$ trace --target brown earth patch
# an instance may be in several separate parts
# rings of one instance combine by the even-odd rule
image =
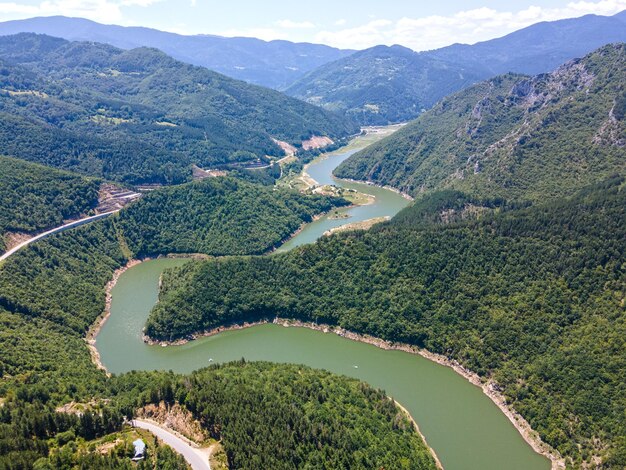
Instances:
[[[333,140],[326,136],[314,136],[309,139],[302,142],[302,148],[305,150],[318,149],[323,148],[334,143]]]
[[[99,214],[121,209],[126,205],[141,196],[140,194],[110,183],[103,183],[99,190],[98,205],[95,210],[97,214]]]
[[[33,237],[33,235],[27,233],[19,232],[7,232],[5,235],[4,240],[7,251],[24,242],[25,242]]]
[[[287,156],[295,155],[297,151],[296,147],[288,143],[289,142],[282,141],[272,138],[273,142],[279,146],[285,153],[286,157]]]
[[[151,404],[137,410],[137,417],[141,419],[148,419],[154,421],[166,428],[173,430],[191,440],[198,443],[204,442],[210,438],[207,431],[203,429],[198,421],[194,419],[190,411],[178,404],[169,405],[162,402],[157,405]]]

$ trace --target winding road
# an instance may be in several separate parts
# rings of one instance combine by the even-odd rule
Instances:
[[[175,434],[155,424],[144,420],[136,419],[132,421],[132,426],[149,431],[160,439],[166,444],[182,455],[192,468],[194,470],[210,470],[209,458],[209,453],[207,449],[203,449],[193,446],[188,442]]]
[[[62,231],[80,226],[87,223],[109,216],[119,211],[119,209],[116,210],[99,214],[74,221],[47,231],[33,237],[15,246],[0,256],[0,262],[5,260],[18,251],[32,243]]]

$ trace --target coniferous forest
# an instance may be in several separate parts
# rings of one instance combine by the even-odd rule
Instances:
[[[3,209],[0,213],[0,254],[5,248],[3,237],[10,232],[31,233],[61,225],[64,220],[86,214],[97,205],[100,182],[96,179],[91,179],[10,158],[0,157],[0,205]]]
[[[623,178],[616,177],[583,190],[571,199],[561,199],[528,208],[503,210],[473,219],[442,223],[439,214],[468,205],[457,193],[434,194],[402,212],[389,223],[378,225],[369,232],[355,232],[333,236],[287,254],[196,262],[165,272],[160,299],[147,323],[147,333],[153,338],[171,340],[225,324],[283,317],[329,324],[392,341],[413,344],[454,358],[480,375],[494,378],[516,409],[525,416],[544,440],[578,463],[602,446],[604,459],[616,468],[624,465],[625,402],[623,393],[625,360],[624,321],[626,189]]]
[[[128,421],[154,408],[182,411],[183,425],[200,431],[196,442],[220,455],[214,470],[291,469],[439,469],[434,455],[407,412],[384,391],[352,378],[300,365],[232,360],[183,374],[183,369],[110,374],[99,368],[95,335],[110,310],[110,288],[124,269],[138,261],[167,256],[190,258],[183,266],[165,270],[158,280],[158,300],[137,340],[159,342],[152,349],[194,339],[197,333],[279,317],[334,327],[434,353],[458,363],[506,398],[506,407],[522,416],[568,469],[620,470],[626,463],[626,44],[609,42],[623,36],[624,12],[608,17],[585,17],[568,22],[542,23],[497,40],[418,53],[400,46],[341,51],[288,42],[228,40],[239,58],[269,50],[325,51],[338,59],[315,70],[280,70],[280,75],[302,77],[289,91],[307,102],[182,61],[140,42],[154,33],[142,29],[124,48],[98,42],[85,29],[82,42],[23,31],[0,39],[0,254],[24,238],[95,212],[107,186],[119,185],[141,196],[105,218],[35,241],[0,262],[0,470],[189,469],[187,460],[148,431],[131,426]],[[416,198],[402,210],[367,230],[326,231],[317,241],[285,252],[274,251],[318,217],[369,227],[358,211],[385,207],[385,197],[365,197],[336,179],[333,186],[317,183],[308,172],[320,154],[339,149],[360,132],[369,146],[353,154],[347,146],[334,175],[377,184]],[[358,126],[415,118],[405,126],[379,129]],[[139,462],[131,462],[138,437],[147,443],[147,455]],[[193,52],[207,62],[224,63],[213,49]],[[238,63],[237,77],[263,75]],[[296,55],[285,64],[327,60]],[[548,73],[537,74],[556,61],[565,63]]]
[[[180,183],[191,178],[191,163],[208,168],[233,163],[252,162],[269,157],[282,156],[283,152],[273,139],[287,142],[301,149],[303,141],[313,136],[326,136],[335,140],[358,132],[358,127],[349,120],[274,91],[237,81],[208,70],[179,62],[156,49],[140,48],[128,51],[92,42],[71,42],[43,35],[23,34],[0,37],[0,143],[4,154],[94,176],[134,183]]]
[[[581,59],[567,63],[551,73],[531,77],[514,74],[498,76],[447,97],[395,134],[369,147],[343,163],[334,173],[339,177],[370,181],[383,185],[390,185],[415,196],[427,191],[447,188],[460,190],[475,197],[500,197],[508,199],[540,201],[546,198],[573,194],[578,189],[613,174],[625,172],[624,147],[626,140],[626,122],[624,118],[626,71],[626,47],[623,43],[603,47]]]
[[[0,395],[4,397],[0,409],[0,468],[130,468],[128,445],[117,444],[114,452],[101,456],[92,449],[122,432],[123,416],[132,417],[136,409],[147,404],[176,403],[186,406],[203,425],[214,439],[220,439],[231,468],[304,468],[327,461],[328,468],[368,468],[386,466],[390,468],[435,469],[433,458],[409,420],[385,394],[357,381],[295,366],[242,363],[200,371],[190,377],[159,373],[135,373],[109,379],[93,365],[83,337],[104,308],[104,284],[133,256],[166,254],[172,251],[217,254],[248,254],[267,251],[311,216],[347,201],[323,196],[306,196],[226,178],[210,179],[152,193],[115,216],[45,239],[15,254],[0,266]],[[157,447],[140,468],[153,461],[161,468],[187,468],[183,460],[166,447]],[[80,416],[56,411],[58,406],[73,402],[94,403],[89,411]],[[247,230],[232,232],[215,228],[217,221],[239,220]],[[172,236],[181,233],[195,234],[195,244]],[[292,394],[277,384],[292,384]],[[296,427],[298,433],[287,432],[286,423]],[[256,435],[255,440],[242,439],[243,435]],[[141,239],[149,235],[150,245]]]

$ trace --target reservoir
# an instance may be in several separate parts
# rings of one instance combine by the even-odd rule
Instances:
[[[181,265],[185,259],[159,259],[141,263],[122,274],[112,292],[111,315],[96,338],[96,346],[107,369],[114,374],[134,370],[171,370],[184,373],[216,363],[240,359],[302,364],[357,378],[385,391],[407,408],[419,425],[429,444],[436,452],[446,470],[550,470],[550,461],[535,453],[495,404],[477,388],[451,369],[415,355],[399,351],[386,351],[370,345],[349,340],[333,334],[293,327],[289,328],[271,324],[227,332],[190,342],[181,346],[149,346],[142,341],[141,331],[150,312],[157,300],[159,278],[164,269]],[[379,216],[374,214],[383,207],[390,211],[384,215],[393,215],[409,202],[400,195],[385,189],[354,183],[359,191],[373,194],[383,206],[369,205],[350,209],[352,218],[345,220],[317,220],[290,241],[288,248],[312,242],[329,228],[325,223],[338,225]],[[310,166],[309,174],[321,184],[328,184],[324,177],[331,178],[332,169],[347,156],[339,152]],[[372,212],[358,211],[368,207]],[[339,181],[341,185],[353,184]]]
[[[276,252],[287,251],[297,246],[314,242],[327,231],[345,224],[358,222],[385,216],[392,217],[411,202],[404,197],[393,191],[375,186],[362,183],[348,181],[336,178],[332,175],[332,171],[341,163],[359,150],[376,141],[387,133],[382,133],[357,138],[347,147],[323,156],[308,165],[305,171],[320,185],[334,185],[342,188],[354,190],[374,197],[374,202],[371,204],[338,210],[339,214],[345,214],[349,218],[341,219],[334,219],[327,215],[305,226],[298,235],[284,243]]]

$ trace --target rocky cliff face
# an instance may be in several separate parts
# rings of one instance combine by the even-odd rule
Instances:
[[[548,197],[570,194],[577,189],[615,173],[626,171],[626,161],[623,150],[626,139],[624,116],[626,107],[626,45],[618,44],[604,47],[582,59],[569,62],[551,73],[530,77],[508,74],[478,84],[443,100],[415,121],[388,138],[351,157],[336,170],[337,176],[370,181],[384,185],[390,185],[414,195],[427,191],[451,187],[478,196],[538,200]]]

